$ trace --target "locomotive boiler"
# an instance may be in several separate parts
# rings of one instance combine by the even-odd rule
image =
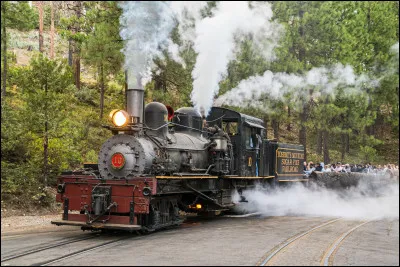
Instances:
[[[230,210],[234,205],[232,197],[235,190],[239,193],[258,184],[275,184],[286,181],[304,181],[302,168],[304,159],[304,148],[299,145],[285,144],[265,139],[266,134],[263,120],[221,107],[213,107],[207,118],[202,117],[193,107],[182,107],[175,111],[170,107],[158,102],[151,102],[144,107],[143,95],[145,90],[139,85],[128,84],[126,110],[113,110],[110,115],[113,126],[106,126],[114,135],[104,142],[100,150],[97,164],[85,164],[81,171],[66,171],[58,178],[57,201],[64,203],[62,220],[51,221],[57,225],[77,225],[84,229],[117,229],[131,231],[139,230],[151,231],[172,225],[176,225],[182,222],[181,212],[211,213],[218,214]]]

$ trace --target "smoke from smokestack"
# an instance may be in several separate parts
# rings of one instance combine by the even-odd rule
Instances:
[[[150,68],[154,57],[161,54],[161,49],[167,45],[167,41],[170,33],[175,24],[172,11],[169,7],[168,3],[159,1],[123,1],[120,5],[123,12],[120,18],[120,22],[121,26],[120,35],[125,42],[123,50],[125,57],[124,69],[130,72],[128,76],[128,88],[138,88],[132,86],[143,86],[142,82],[145,83],[150,79]],[[142,77],[143,81],[139,78]]]

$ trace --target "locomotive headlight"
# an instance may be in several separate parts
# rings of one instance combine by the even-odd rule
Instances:
[[[109,115],[114,125],[120,127],[126,125],[128,121],[129,115],[126,111],[122,110],[114,110],[112,111],[111,111],[110,115]]]

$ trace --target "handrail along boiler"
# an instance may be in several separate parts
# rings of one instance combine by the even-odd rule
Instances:
[[[265,184],[274,184],[285,181],[303,181],[304,148],[300,145],[285,144],[265,139],[266,131],[262,120],[225,108],[213,107],[205,119],[193,107],[182,107],[175,111],[170,107],[158,102],[152,102],[143,107],[143,88],[139,85],[131,86],[128,81],[126,110],[114,110],[109,114],[114,126],[107,126],[114,135],[103,143],[98,158],[98,164],[85,164],[83,171],[65,172],[58,178],[57,201],[64,203],[62,219],[51,222],[58,225],[77,225],[84,229],[117,229],[131,231],[139,230],[150,231],[172,225],[176,225],[182,222],[179,211],[203,213],[218,213],[231,209],[234,205],[232,198],[235,189],[240,193],[245,189],[253,187],[258,183]]]

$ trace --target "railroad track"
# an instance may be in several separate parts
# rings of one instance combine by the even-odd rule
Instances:
[[[43,235],[56,232],[58,233],[62,232],[64,233],[80,231],[80,229],[72,229],[64,230],[59,229],[61,230],[55,230],[39,232],[23,232],[11,233],[7,233],[1,236],[1,240],[9,240],[17,238],[24,237],[32,235],[38,236],[36,235]]]
[[[342,220],[342,218],[337,218],[323,223],[316,226],[306,231],[296,235],[288,239],[282,243],[275,247],[265,254],[263,258],[256,264],[259,266],[265,266],[275,257],[291,244],[300,239],[320,229],[337,222]],[[348,231],[340,235],[324,252],[320,262],[320,266],[332,266],[334,256],[340,246],[345,238],[350,235],[353,231],[371,221],[365,221],[358,224],[354,227]]]
[[[325,253],[320,263],[321,266],[332,266],[334,256],[340,245],[346,237],[350,235],[353,231],[367,223],[371,222],[370,221],[366,221],[359,224],[340,236],[328,249]]]
[[[45,246],[40,247],[35,249],[27,250],[23,252],[9,256],[7,256],[1,259],[1,263],[14,259],[22,257],[35,253],[54,248],[73,243],[85,240],[91,239],[97,237],[95,236],[87,236],[83,237],[80,237],[71,239],[53,244]]]
[[[2,265],[8,265],[6,262],[44,251],[60,247],[73,243],[75,243],[95,238],[101,236],[98,234],[94,235],[78,238],[76,238],[37,248],[35,249],[29,250],[16,254],[2,258],[1,261]],[[138,236],[127,235],[129,236],[123,236],[123,237],[108,241],[88,247],[79,250],[53,259],[45,260],[35,263],[31,264],[31,266],[45,266],[65,259],[91,251],[113,244]]]
[[[97,233],[94,233],[89,236],[73,238],[59,242],[55,241],[56,243],[35,248],[26,250],[13,255],[3,257],[1,260],[2,265],[16,265],[11,261],[17,259],[33,254],[49,250],[67,245],[73,243],[75,243],[91,239],[105,235],[101,235]],[[30,264],[30,266],[45,266],[82,254],[98,249],[121,242],[125,240],[133,238],[138,239],[147,235],[145,234],[143,235],[136,231],[137,235],[127,235],[127,233],[123,233],[124,235],[123,237],[108,241],[88,247],[79,250],[59,257]],[[113,234],[108,234],[105,236],[110,236],[114,237]],[[23,235],[9,236],[12,237],[18,237]]]
[[[31,265],[32,266],[46,266],[50,264],[58,262],[62,260],[64,260],[71,257],[86,253],[100,248],[108,246],[108,245],[117,243],[123,241],[127,239],[133,238],[133,236],[127,236],[114,240],[109,241],[101,244],[92,246],[88,248],[82,249],[78,251],[53,259],[45,261],[43,261],[39,263]]]

